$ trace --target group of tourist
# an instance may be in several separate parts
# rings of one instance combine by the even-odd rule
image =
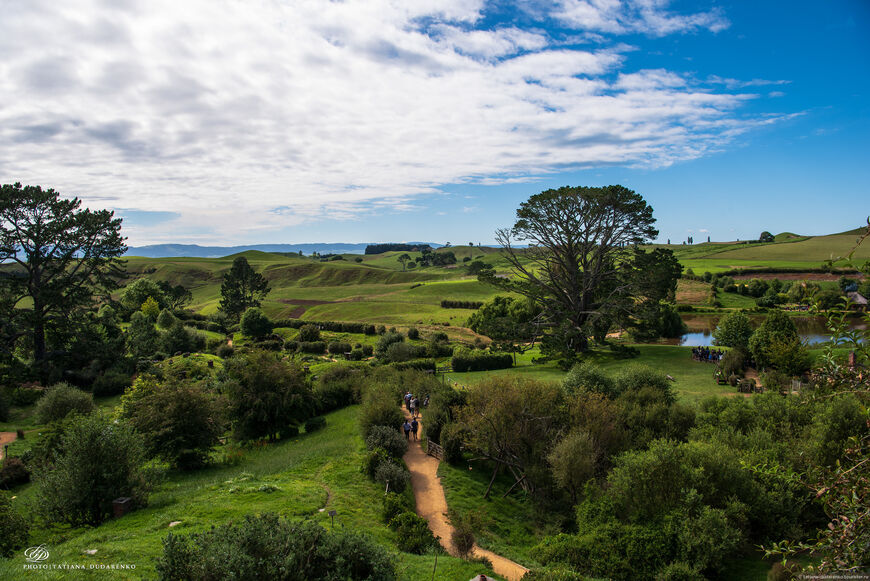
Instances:
[[[718,363],[724,354],[724,351],[720,349],[712,349],[709,347],[692,347],[692,358],[695,360],[705,362]]]
[[[419,423],[417,419],[420,412],[420,403],[419,399],[408,391],[403,398],[405,403],[406,408],[411,415],[410,420],[406,419],[402,427],[406,440],[409,440],[412,433],[414,440],[418,440]],[[429,396],[427,395],[422,403],[422,407],[427,407],[429,402]]]

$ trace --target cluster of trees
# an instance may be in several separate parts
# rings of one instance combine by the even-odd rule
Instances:
[[[484,303],[481,301],[462,301],[458,300],[442,299],[439,305],[443,308],[453,308],[476,309],[480,308]]]
[[[742,312],[730,313],[721,319],[713,333],[714,341],[717,345],[731,347],[732,351],[722,363],[730,366],[726,373],[738,373],[751,364],[759,368],[771,371],[765,378],[774,385],[784,385],[791,377],[805,374],[811,368],[811,360],[807,349],[801,340],[794,322],[785,314],[780,311],[772,311],[758,328],[754,330],[747,315]]]
[[[366,255],[379,254],[392,251],[411,252],[423,252],[432,250],[431,246],[427,244],[415,245],[399,243],[384,243],[380,244],[371,244],[367,246],[364,252]]]

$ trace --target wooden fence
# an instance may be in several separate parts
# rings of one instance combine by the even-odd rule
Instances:
[[[427,446],[426,453],[440,460],[443,460],[443,449],[440,445],[435,443],[430,440],[427,440]]]

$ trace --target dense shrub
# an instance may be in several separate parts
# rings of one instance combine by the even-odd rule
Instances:
[[[131,384],[131,377],[124,373],[110,370],[97,377],[92,386],[92,391],[93,395],[98,397],[118,395],[124,392]]]
[[[705,581],[706,577],[699,573],[694,567],[683,561],[676,561],[668,565],[659,571],[655,578],[656,581]]]
[[[368,437],[371,429],[375,426],[384,426],[388,428],[398,430],[404,421],[404,416],[399,406],[399,401],[386,389],[370,388],[363,398],[363,402],[359,417],[361,431],[364,438]]]
[[[299,328],[298,338],[300,343],[307,342],[316,342],[320,340],[320,332],[319,328],[315,325],[311,324],[306,324]]]
[[[284,349],[289,352],[294,353],[298,350],[299,346],[299,341],[295,340],[287,340],[284,344]]]
[[[415,327],[410,327],[407,332],[407,336],[409,340],[417,340],[421,337],[420,336],[419,330]]]
[[[392,459],[386,451],[380,448],[376,448],[365,454],[361,468],[362,472],[367,475],[370,479],[374,479],[378,469],[383,464],[387,464],[392,463]]]
[[[27,544],[29,537],[29,524],[27,520],[13,508],[11,499],[9,493],[0,490],[0,557],[11,557],[14,551],[23,547]]]
[[[438,541],[430,529],[426,520],[412,512],[408,511],[400,514],[392,519],[389,523],[390,527],[397,532],[397,546],[402,551],[415,554],[424,554],[438,547]]]
[[[79,525],[83,524],[96,525],[112,514],[112,501],[120,497],[130,497],[134,505],[143,505],[146,497],[146,484],[142,468],[145,457],[143,437],[125,424],[116,424],[99,415],[74,416],[61,437],[60,449],[51,465],[38,466],[33,475],[36,485],[38,510],[50,521]]]
[[[0,422],[4,422],[8,420],[8,417],[10,405],[10,400],[4,388],[0,387]]]
[[[472,553],[476,539],[474,531],[474,520],[471,515],[459,513],[451,509],[449,511],[449,519],[453,529],[451,536],[451,541],[459,556],[463,558],[467,558]]]
[[[522,577],[522,581],[586,581],[587,577],[584,575],[576,572],[569,568],[562,566],[556,566],[537,569],[533,569],[529,571]]]
[[[256,516],[248,515],[240,522],[232,522],[204,532],[186,536],[177,536],[171,533],[163,540],[163,554],[157,561],[156,568],[161,580],[256,579],[294,581],[375,580],[391,581],[396,579],[395,568],[388,552],[366,536],[351,532],[331,533],[312,521],[292,522],[270,513]]]
[[[310,417],[314,408],[314,399],[302,369],[298,364],[285,360],[278,355],[270,352],[255,351],[248,354],[237,355],[227,361],[224,369],[226,377],[224,389],[228,396],[230,417],[233,423],[234,437],[239,440],[245,440],[263,438],[276,439],[286,428],[303,422]]]
[[[475,350],[459,349],[454,355],[450,361],[454,372],[481,371],[510,368],[513,364],[513,357],[508,353],[495,353]]]
[[[326,349],[326,343],[323,341],[306,342],[305,341],[298,343],[298,351],[303,353],[316,354],[321,354],[325,353]]]
[[[450,464],[455,465],[459,463],[463,460],[462,449],[462,439],[457,425],[449,424],[441,430],[440,439],[444,454],[444,460]]]
[[[401,458],[407,450],[408,444],[404,437],[397,428],[391,428],[384,426],[374,426],[369,430],[369,434],[366,438],[366,445],[369,450],[380,448],[384,450],[395,458]]]
[[[601,394],[611,398],[615,397],[617,394],[615,386],[615,381],[592,362],[585,361],[575,365],[564,378],[562,384],[565,389],[569,394],[578,392],[582,390]]]
[[[480,301],[467,301],[449,300],[445,299],[440,302],[441,308],[451,308],[474,309],[479,309],[484,303]]]
[[[70,413],[89,414],[95,410],[93,396],[66,383],[59,383],[47,389],[44,396],[37,403],[34,414],[39,423],[49,423],[64,418]]]
[[[305,423],[305,429],[306,433],[311,433],[318,430],[323,429],[326,425],[326,421],[325,417],[321,416],[316,416],[308,419]]]
[[[736,348],[728,351],[723,355],[719,363],[719,368],[726,377],[730,377],[732,375],[742,375],[746,366],[746,354],[741,348]]]
[[[368,345],[366,344],[361,347],[364,357],[370,357],[372,356],[374,351],[374,347],[372,345]]]
[[[13,406],[25,407],[34,404],[45,394],[45,390],[37,385],[23,385],[12,390],[10,396],[10,401]]]
[[[273,325],[267,316],[263,313],[261,309],[254,307],[246,310],[240,321],[240,330],[246,336],[256,338],[263,337],[272,333]]]
[[[210,451],[224,432],[223,401],[218,399],[200,383],[172,378],[162,381],[150,376],[140,376],[121,401],[120,415],[145,438],[146,450],[150,456],[160,458],[181,469],[193,469],[203,466],[208,460]]]
[[[350,344],[346,342],[333,341],[328,344],[327,350],[330,354],[337,355],[348,353],[353,349]]]
[[[317,413],[322,413],[339,409],[355,403],[359,403],[360,397],[360,384],[363,380],[363,372],[356,367],[348,365],[333,365],[318,375],[317,382],[313,389],[313,394]]]
[[[0,489],[8,489],[21,484],[29,482],[30,478],[30,473],[21,458],[9,456],[3,459],[0,463]]]
[[[400,514],[406,512],[412,512],[414,509],[414,503],[408,494],[397,494],[392,492],[383,495],[382,516],[384,523],[389,523]]]
[[[404,336],[396,332],[384,332],[378,340],[375,350],[379,357],[385,357],[391,345],[405,341],[404,340]]]
[[[377,467],[375,473],[375,480],[386,487],[391,491],[401,494],[410,483],[410,474],[407,469],[392,462],[382,463]]]

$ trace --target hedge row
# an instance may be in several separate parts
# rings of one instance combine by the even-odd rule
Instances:
[[[455,354],[451,360],[451,364],[454,372],[481,371],[511,368],[514,360],[509,353],[495,353],[480,351],[467,351],[463,350]]]
[[[288,318],[286,319],[278,319],[273,321],[273,328],[291,328],[298,329],[307,324],[312,324],[325,331],[352,333],[363,333],[369,335],[377,334],[374,325],[357,322],[319,321],[314,321]]]
[[[483,304],[483,302],[477,301],[468,301],[446,300],[446,299],[441,301],[440,306],[443,308],[457,308],[472,309],[476,309],[480,308]]]

